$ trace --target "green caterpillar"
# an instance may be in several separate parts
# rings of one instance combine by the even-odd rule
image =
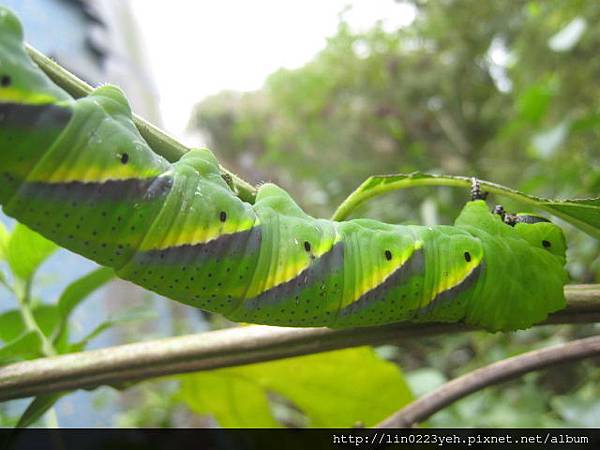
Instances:
[[[209,150],[192,150],[173,165],[152,152],[133,124],[129,105],[119,88],[102,86],[86,97],[76,101],[55,85],[31,62],[24,49],[21,25],[11,12],[0,8],[0,202],[5,212],[61,245],[103,265],[113,267],[120,277],[183,303],[222,314],[233,320],[274,325],[344,327],[383,324],[401,321],[458,321],[492,330],[524,329],[565,306],[563,287],[567,278],[564,267],[566,245],[561,228],[546,221],[524,220],[510,227],[481,200],[468,202],[452,226],[399,226],[363,219],[340,222],[312,218],[303,212],[283,189],[268,183],[260,188],[254,205],[241,201],[220,174],[217,161]]]

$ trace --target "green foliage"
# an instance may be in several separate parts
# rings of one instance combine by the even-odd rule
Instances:
[[[1,348],[0,351],[8,351],[12,344],[21,342],[17,348],[22,349],[22,352],[12,354],[13,360],[2,360],[0,357],[0,364],[4,364],[18,360],[28,359],[43,356],[45,352],[44,347],[45,340],[56,334],[60,321],[60,315],[56,305],[40,304],[31,306],[22,304],[18,309],[10,310],[0,315],[0,326],[2,330],[0,333],[0,339],[6,343],[6,346]],[[62,340],[56,342],[55,345],[61,346],[65,344],[66,334]],[[27,315],[31,311],[31,316]],[[31,336],[35,334],[35,339]]]
[[[143,306],[136,308],[130,308],[121,314],[115,315],[102,322],[98,325],[82,339],[79,341],[70,345],[69,352],[83,351],[90,341],[105,331],[118,325],[145,320],[155,319],[157,317],[155,312]]]
[[[63,292],[57,301],[57,305],[60,315],[60,323],[58,329],[53,334],[54,340],[59,340],[66,332],[70,315],[77,306],[96,290],[115,277],[113,269],[102,267],[84,276],[70,284]]]
[[[3,261],[6,257],[6,249],[8,242],[9,238],[9,234],[5,227],[3,223],[0,222],[0,261]]]
[[[22,280],[28,280],[32,278],[37,269],[52,253],[58,249],[57,245],[31,230],[27,227],[21,224],[17,224],[12,232],[8,241],[6,250],[8,263],[14,275]]]
[[[180,397],[196,414],[212,414],[221,427],[274,427],[278,426],[270,411],[267,395],[264,388],[255,380],[250,377],[245,377],[243,372],[238,374],[233,368],[226,371],[218,371],[198,374],[184,378]]]
[[[412,395],[399,368],[381,358],[371,349],[366,347],[291,358],[282,360],[194,374],[182,377],[182,384],[179,398],[197,414],[211,414],[222,427],[270,427],[278,424],[269,405],[270,395],[274,393],[284,398],[305,415],[308,425],[316,427],[350,427],[359,424],[370,427],[412,400]],[[279,420],[283,422],[298,426],[303,424],[288,408]]]
[[[6,342],[4,346],[0,348],[0,364],[6,364],[22,360],[35,358],[43,355],[42,350],[42,342],[38,333],[34,331],[27,331],[15,338]]]
[[[0,260],[6,260],[10,273],[8,277],[2,272],[0,280],[16,300],[17,308],[6,311],[0,315],[0,341],[4,344],[0,348],[0,365],[45,356],[82,350],[91,338],[110,327],[125,320],[121,319],[110,320],[102,324],[81,342],[69,343],[69,320],[74,309],[95,291],[113,278],[112,270],[101,268],[71,283],[60,296],[58,300],[52,303],[43,303],[31,297],[35,274],[42,264],[58,247],[52,243],[23,225],[17,224],[10,234],[3,225],[0,225]],[[19,426],[28,426],[40,418],[62,395],[56,394],[40,395],[32,401],[18,422]]]

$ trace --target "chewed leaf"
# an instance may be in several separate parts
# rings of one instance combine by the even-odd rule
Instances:
[[[479,180],[483,191],[507,197],[535,207],[558,217],[594,237],[600,240],[600,198],[565,200],[553,200],[534,196],[491,182]],[[353,192],[347,198],[338,208],[333,216],[333,220],[345,220],[358,206],[371,198],[396,190],[420,186],[449,186],[471,188],[472,178],[459,176],[435,175],[415,172],[410,174],[387,175],[370,177]]]

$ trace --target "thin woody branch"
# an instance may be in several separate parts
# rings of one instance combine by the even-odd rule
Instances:
[[[399,323],[386,326],[336,330],[324,328],[286,328],[262,326],[241,327],[198,334],[124,345],[98,350],[63,355],[17,363],[0,368],[0,401],[37,395],[45,393],[94,388],[101,385],[120,385],[127,382],[174,374],[241,365],[364,345],[378,345],[386,343],[393,343],[412,338],[473,330],[459,324],[415,324]],[[568,286],[566,292],[568,307],[550,317],[546,324],[600,322],[600,285]]]
[[[527,373],[557,365],[578,361],[587,358],[600,355],[600,336],[589,337],[561,345],[530,352],[503,360],[473,371],[449,382],[398,411],[376,426],[380,428],[397,428],[412,427],[425,420],[455,401],[484,388],[512,379]]]

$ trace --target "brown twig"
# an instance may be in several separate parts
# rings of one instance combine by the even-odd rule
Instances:
[[[526,373],[561,364],[578,361],[593,356],[600,355],[600,336],[589,337],[561,345],[530,352],[503,360],[473,371],[465,375],[448,382],[432,392],[418,399],[395,413],[376,426],[380,428],[391,428],[412,427],[428,418],[455,401],[484,388],[522,375]]]
[[[473,330],[459,324],[415,324],[399,323],[387,326],[337,330],[322,328],[287,328],[260,326],[241,327],[199,334],[117,346],[104,349],[51,357],[17,363],[0,368],[0,401],[45,393],[94,388],[100,385],[118,385],[128,382],[166,375],[247,364],[364,345],[378,345],[397,342],[405,339]],[[600,321],[600,285],[570,286],[565,290],[568,301],[568,307],[549,318],[545,323],[588,323]]]

